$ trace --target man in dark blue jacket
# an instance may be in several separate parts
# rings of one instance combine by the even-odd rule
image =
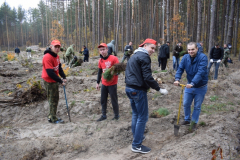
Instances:
[[[206,55],[198,51],[197,44],[194,42],[189,42],[187,46],[188,52],[189,54],[184,55],[175,76],[175,80],[174,85],[178,86],[182,75],[184,71],[185,70],[187,74],[187,84],[185,90],[183,103],[185,116],[182,125],[186,125],[190,124],[190,122],[194,123],[192,128],[194,131],[199,120],[199,116],[201,111],[201,106],[205,96],[207,89],[208,78],[207,71],[208,59]],[[191,106],[193,99],[194,101],[194,109],[191,118]]]
[[[84,62],[88,62],[89,60],[89,50],[85,47],[87,46],[83,45],[84,51],[83,52],[84,58]]]
[[[15,49],[15,53],[19,56],[20,50],[17,46]]]
[[[131,125],[133,135],[132,150],[133,152],[144,153],[148,153],[151,149],[147,147],[142,145],[142,142],[144,138],[144,132],[146,124],[148,120],[148,104],[147,91],[150,87],[158,91],[162,94],[166,94],[169,92],[165,89],[160,89],[158,83],[154,80],[152,76],[151,65],[151,61],[150,57],[155,51],[156,45],[156,41],[152,39],[146,39],[139,47],[134,53],[134,54],[128,61],[125,73],[126,93],[130,101],[132,109],[132,127]]]
[[[208,66],[208,75],[210,70],[210,69],[214,62],[215,64],[215,70],[214,79],[216,80],[218,76],[218,71],[220,63],[222,60],[224,55],[224,51],[222,47],[219,46],[219,43],[216,43],[214,47],[211,48],[210,53],[210,60]]]
[[[128,62],[128,60],[129,60],[132,53],[133,53],[132,43],[130,40],[129,45],[126,45],[124,49],[124,54],[121,62],[122,64],[125,60],[126,58]]]
[[[167,62],[167,58],[168,60],[170,55],[169,50],[169,48],[170,42],[167,41],[166,44],[162,45],[160,49],[159,57],[161,62],[161,70],[165,70],[166,68]]]
[[[197,42],[198,51],[202,53],[204,53],[203,48],[203,42],[202,41],[198,43]]]

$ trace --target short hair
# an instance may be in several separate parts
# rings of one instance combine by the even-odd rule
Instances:
[[[170,44],[170,42],[169,41],[165,42]]]
[[[177,42],[182,44],[182,42],[181,41]]]
[[[197,47],[198,49],[197,44],[196,42],[195,42],[190,42],[186,45],[188,46],[189,45],[194,45],[196,49]]]
[[[83,45],[84,48],[87,48],[85,47],[87,46]]]
[[[219,46],[219,43],[217,42],[216,41],[215,46]]]

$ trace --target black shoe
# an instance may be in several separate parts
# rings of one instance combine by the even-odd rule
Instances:
[[[132,147],[132,149],[130,149],[134,152],[139,153],[148,153],[152,150],[151,149],[143,145],[142,145],[138,147]]]
[[[97,121],[102,121],[108,118],[106,117],[101,116]]]
[[[184,121],[180,124],[183,125],[190,125],[190,122],[188,121]]]
[[[119,119],[119,115],[118,117],[113,117],[112,120],[118,120]]]

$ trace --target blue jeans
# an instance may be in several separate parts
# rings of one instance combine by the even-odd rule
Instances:
[[[216,61],[220,59],[213,59],[213,61],[215,62],[212,63],[210,62],[209,61],[208,68],[208,75],[210,71],[210,69],[213,64],[214,63],[215,64],[215,68],[214,79],[216,80],[218,76],[218,70],[220,65],[221,64],[216,62]]]
[[[204,99],[205,95],[207,91],[207,84],[206,86],[199,88],[185,88],[184,97],[183,105],[184,107],[184,111],[185,115],[184,120],[189,122],[192,121],[196,123],[198,123],[199,117],[201,110],[201,106]],[[193,99],[194,101],[194,109],[192,115],[192,119],[190,115],[191,113],[191,106]]]
[[[179,66],[179,58],[176,58],[174,55],[173,57],[173,69],[177,71],[177,70]],[[176,65],[176,63],[177,63],[177,64]]]
[[[126,89],[125,90],[127,95],[130,100],[131,105],[132,109],[132,127],[131,125],[133,137],[132,147],[137,147],[141,146],[145,128],[146,124],[148,120],[148,105],[147,92],[146,92],[142,90],[137,90],[132,88],[126,87]]]

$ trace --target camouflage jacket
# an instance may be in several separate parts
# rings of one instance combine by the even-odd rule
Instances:
[[[228,48],[224,48],[224,54],[223,59],[226,60],[228,59],[230,54],[230,50]]]

